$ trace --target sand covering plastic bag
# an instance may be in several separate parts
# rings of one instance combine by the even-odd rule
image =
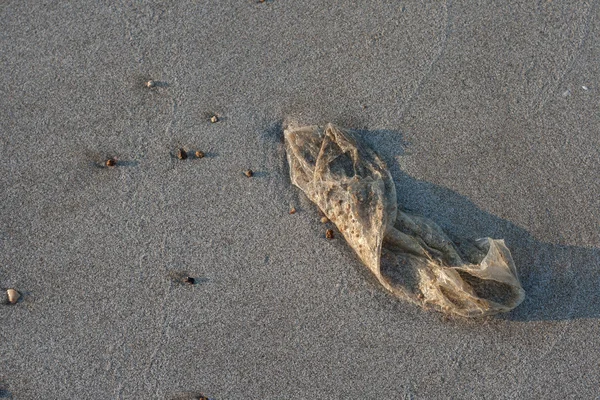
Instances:
[[[510,252],[503,241],[489,238],[453,243],[438,225],[429,219],[408,213],[397,206],[395,185],[385,163],[369,148],[360,142],[356,134],[329,123],[326,127],[311,126],[285,129],[284,136],[292,183],[300,188],[325,214],[336,226],[364,264],[372,271],[384,287],[394,294],[418,304],[437,308],[443,311],[470,317],[488,315],[511,310],[522,302],[524,295]]]

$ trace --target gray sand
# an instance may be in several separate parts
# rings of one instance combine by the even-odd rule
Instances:
[[[446,3],[271,0],[261,4],[248,0],[100,6],[93,2],[49,2],[19,0],[0,4],[0,288],[15,287],[25,294],[16,306],[0,305],[0,397],[19,399],[173,398],[187,392],[201,392],[216,399],[317,399],[334,398],[413,399],[458,398],[465,399],[598,398],[600,383],[600,213],[600,79],[600,6],[586,2],[527,2]],[[425,312],[385,293],[340,238],[326,241],[316,208],[290,184],[281,138],[282,126],[290,119],[305,124],[335,123],[360,130],[391,167],[401,203],[457,233],[504,238],[512,251],[528,298],[511,314],[483,320],[445,319],[441,314]],[[180,161],[173,157],[178,147],[206,152],[207,158]],[[194,287],[180,284],[175,277],[184,272],[200,280]],[[97,166],[108,156],[118,157],[118,167],[110,169]],[[142,85],[150,77],[161,84],[150,90]],[[216,124],[207,121],[212,112],[223,118]],[[251,179],[242,174],[248,167],[256,172]]]

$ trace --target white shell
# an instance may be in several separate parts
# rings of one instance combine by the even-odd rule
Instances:
[[[18,301],[21,296],[19,292],[17,290],[10,288],[12,289],[8,289],[7,292],[8,300],[10,304],[14,304]]]

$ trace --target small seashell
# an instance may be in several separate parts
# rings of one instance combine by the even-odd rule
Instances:
[[[249,169],[245,171],[244,174],[248,177],[250,178],[251,177],[255,174],[254,173],[252,170]]]
[[[187,153],[183,148],[179,148],[177,152],[177,156],[180,160],[184,160],[188,158]]]
[[[197,158],[201,158],[205,157],[205,153],[199,150],[195,152],[196,159]]]
[[[116,159],[114,158],[110,158],[105,161],[105,166],[108,167],[112,167],[116,166]]]
[[[10,304],[14,304],[17,303],[17,302],[21,296],[21,295],[17,290],[10,288],[12,289],[8,289],[7,292],[8,301]]]
[[[326,238],[329,239],[333,239],[334,237],[334,233],[332,229],[328,229],[326,232]]]
[[[210,121],[211,123],[215,123],[219,121],[219,120],[218,116],[214,115],[212,117],[211,115]]]
[[[289,212],[289,214],[295,214],[296,212],[296,211],[295,207],[292,207]]]
[[[193,285],[195,284],[195,279],[193,277],[189,277],[189,276],[184,279],[184,282],[188,284]]]
[[[329,219],[327,217],[323,216],[320,221],[324,224],[329,222]]]
[[[145,87],[152,88],[156,86],[156,82],[154,80],[150,80],[145,83]]]

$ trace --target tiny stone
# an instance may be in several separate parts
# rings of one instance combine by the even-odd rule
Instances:
[[[116,164],[116,160],[114,158],[110,158],[105,161],[105,165],[108,167],[114,167]]]
[[[332,229],[328,229],[326,232],[326,238],[329,239],[333,239],[334,237],[334,233]]]
[[[296,212],[296,211],[295,207],[292,207],[289,212],[289,214],[295,214]]]
[[[219,121],[218,117],[216,115],[212,115],[214,116],[211,116],[210,121],[211,123],[215,123]]]
[[[151,80],[147,81],[145,85],[147,86],[145,87],[152,88],[156,86],[156,82],[154,80]]]
[[[187,159],[187,152],[182,148],[180,149],[179,149],[177,153],[177,157],[181,160],[183,160]]]
[[[321,223],[323,223],[324,224],[329,222],[329,219],[328,218],[324,216],[324,217],[321,218]]]
[[[196,159],[197,158],[201,158],[205,157],[205,153],[199,150],[195,152]]]
[[[21,296],[19,292],[14,289],[8,289],[7,292],[8,301],[10,304],[14,304],[17,303],[17,302]]]
[[[190,284],[190,285],[194,285],[195,283],[195,279],[191,277],[190,278],[189,276],[184,279],[184,282]]]
[[[245,171],[244,174],[248,177],[252,177],[254,174],[255,173],[251,170],[249,169]]]

